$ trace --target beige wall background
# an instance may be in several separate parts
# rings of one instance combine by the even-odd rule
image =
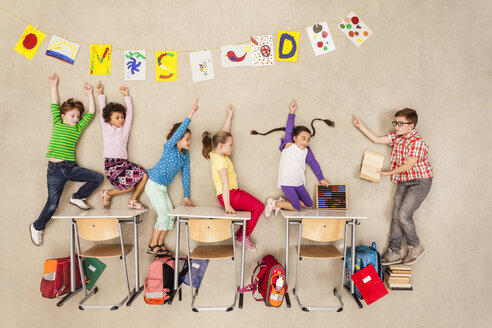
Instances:
[[[88,327],[117,326],[262,327],[273,324],[288,327],[361,327],[387,327],[394,324],[403,327],[485,327],[491,319],[489,274],[492,268],[489,249],[491,201],[490,98],[492,45],[487,35],[492,9],[491,1],[137,1],[6,1],[0,1],[0,57],[1,132],[2,226],[0,230],[1,327],[47,327],[55,325]],[[186,289],[183,302],[163,307],[145,305],[142,296],[130,307],[113,312],[77,310],[78,295],[61,308],[55,306],[56,301],[41,298],[39,291],[44,259],[69,255],[68,222],[51,222],[46,230],[44,246],[35,248],[28,237],[28,225],[37,218],[46,200],[46,153],[51,132],[49,75],[58,73],[60,100],[75,97],[87,103],[82,87],[84,80],[93,85],[102,80],[108,101],[124,101],[117,88],[128,85],[136,111],[128,148],[130,159],[150,169],[160,157],[164,138],[172,124],[186,117],[196,96],[200,98],[200,108],[191,125],[192,200],[199,205],[217,206],[208,162],[201,155],[200,134],[206,130],[216,131],[222,124],[228,103],[236,107],[232,130],[235,146],[233,157],[240,186],[264,202],[267,197],[281,195],[276,186],[280,133],[261,138],[249,135],[251,129],[265,130],[284,125],[290,100],[298,100],[297,124],[308,124],[314,116],[335,120],[335,129],[319,126],[311,146],[329,182],[348,185],[350,208],[371,218],[358,227],[358,244],[368,244],[374,240],[383,251],[387,244],[394,185],[387,178],[378,184],[357,178],[364,149],[385,153],[387,167],[391,148],[373,144],[352,126],[351,113],[355,113],[378,135],[390,131],[394,112],[403,107],[417,108],[420,118],[418,130],[430,147],[430,159],[436,173],[432,190],[414,218],[426,253],[413,268],[414,292],[394,292],[361,311],[344,292],[345,310],[341,313],[303,313],[292,298],[293,308],[270,309],[246,295],[244,308],[230,313],[192,313]],[[250,35],[274,34],[289,28],[302,32],[298,63],[277,62],[273,67],[221,68],[219,50],[212,50],[216,80],[193,84],[188,53],[179,52],[179,81],[174,83],[155,83],[153,51],[162,49],[183,51],[210,48],[247,41]],[[260,257],[272,253],[283,262],[284,222],[280,217],[261,217],[253,236],[260,252],[246,254],[246,280]],[[337,281],[326,263],[305,263],[304,299],[319,304],[332,302],[331,291]],[[95,119],[83,134],[76,149],[79,165],[103,173],[102,140],[100,124]],[[230,266],[225,262],[209,266],[200,302],[223,302],[232,295],[226,280]],[[327,20],[338,50],[315,58],[303,27]],[[375,33],[358,49],[336,27],[338,20],[354,10]],[[52,34],[81,42],[81,48],[73,67],[43,55]],[[122,49],[147,49],[147,81],[124,82]],[[89,76],[89,42],[113,44],[112,76]],[[28,22],[49,34],[32,62],[12,50]],[[120,263],[107,259],[108,268],[101,278],[100,292],[93,301],[111,301],[123,295]],[[151,258],[144,253],[156,215],[151,208],[140,227],[141,267],[142,283]],[[68,182],[57,213],[70,209],[68,199],[80,184]],[[182,204],[182,185],[178,177],[169,188],[174,205]],[[125,207],[128,195],[114,198],[112,207]],[[307,169],[307,186],[314,192],[315,175]],[[101,206],[95,193],[88,200],[93,207]],[[174,231],[166,241],[174,250]],[[145,194],[140,201],[151,206]]]

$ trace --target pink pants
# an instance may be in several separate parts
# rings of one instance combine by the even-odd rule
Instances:
[[[247,221],[246,228],[246,236],[250,236],[254,229],[256,225],[258,220],[264,209],[263,203],[245,191],[238,189],[233,189],[229,191],[230,197],[230,203],[231,207],[235,210],[242,211],[251,211],[251,219]],[[217,197],[221,205],[224,207],[224,203],[223,198],[221,193]],[[242,234],[242,226],[238,231],[236,235]]]

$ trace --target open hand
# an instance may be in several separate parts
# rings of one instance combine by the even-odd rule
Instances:
[[[86,82],[84,84],[84,90],[87,95],[93,94],[92,93],[93,89],[92,85],[91,85]]]
[[[226,215],[227,214],[236,214],[236,212],[230,205],[226,205],[225,208]]]
[[[129,96],[129,92],[127,87],[122,86],[121,88],[120,86],[120,91],[125,97]]]
[[[54,73],[50,76],[49,77],[49,84],[52,86],[57,86],[58,81],[58,77],[57,77],[56,73]]]
[[[184,206],[194,207],[195,206],[194,203],[191,202],[190,198],[186,197],[184,199]]]

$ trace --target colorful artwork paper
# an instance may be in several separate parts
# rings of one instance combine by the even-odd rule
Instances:
[[[125,80],[129,81],[136,80],[146,80],[146,54],[145,50],[128,50],[124,52],[124,63],[125,61],[124,72]]]
[[[112,56],[111,45],[103,45],[95,44],[97,45],[92,44],[90,47],[90,75],[111,75],[111,58]]]
[[[360,19],[354,12],[350,12],[338,25],[338,28],[358,47],[364,43],[373,33]]]
[[[279,61],[297,62],[298,53],[299,49],[299,43],[300,33],[298,32],[278,31],[277,44],[277,50],[275,59]]]
[[[205,51],[190,52],[190,61],[193,80],[194,82],[198,82],[210,80],[214,79],[214,71],[212,59],[210,50],[203,50]]]
[[[262,36],[252,36],[251,39],[252,44],[251,45],[253,52],[253,66],[263,66],[274,65],[275,61],[274,51],[273,44],[273,39],[272,35],[266,35]]]
[[[334,45],[333,39],[328,27],[327,22],[323,22],[306,28],[307,34],[313,49],[316,56],[322,55],[332,51],[336,50],[335,43]]]
[[[156,81],[162,81],[166,82],[177,81],[178,77],[178,60],[177,51],[156,51],[155,55],[156,57]]]
[[[229,45],[221,47],[221,57],[222,67],[229,67],[248,66],[252,66],[252,48],[250,44],[244,44],[240,45]]]
[[[30,25],[28,25],[21,36],[14,49],[15,50],[30,60],[31,60],[38,50],[41,44],[46,36],[47,35]]]
[[[46,55],[58,59],[62,61],[73,65],[77,54],[80,47],[80,45],[54,35],[53,35],[51,39],[47,50],[46,51]]]

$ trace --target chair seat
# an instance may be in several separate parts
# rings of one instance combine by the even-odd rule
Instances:
[[[330,245],[301,245],[300,252],[300,257],[303,258],[342,258],[343,254],[335,247]]]
[[[87,250],[83,251],[80,255],[83,257],[110,258],[113,257],[118,257],[122,256],[121,251],[121,244],[99,244],[94,246]],[[126,254],[132,250],[133,245],[124,244],[125,254]]]
[[[231,258],[234,256],[233,247],[232,245],[204,245],[202,246],[198,246],[191,252],[190,258],[201,259],[210,259],[227,258]]]

